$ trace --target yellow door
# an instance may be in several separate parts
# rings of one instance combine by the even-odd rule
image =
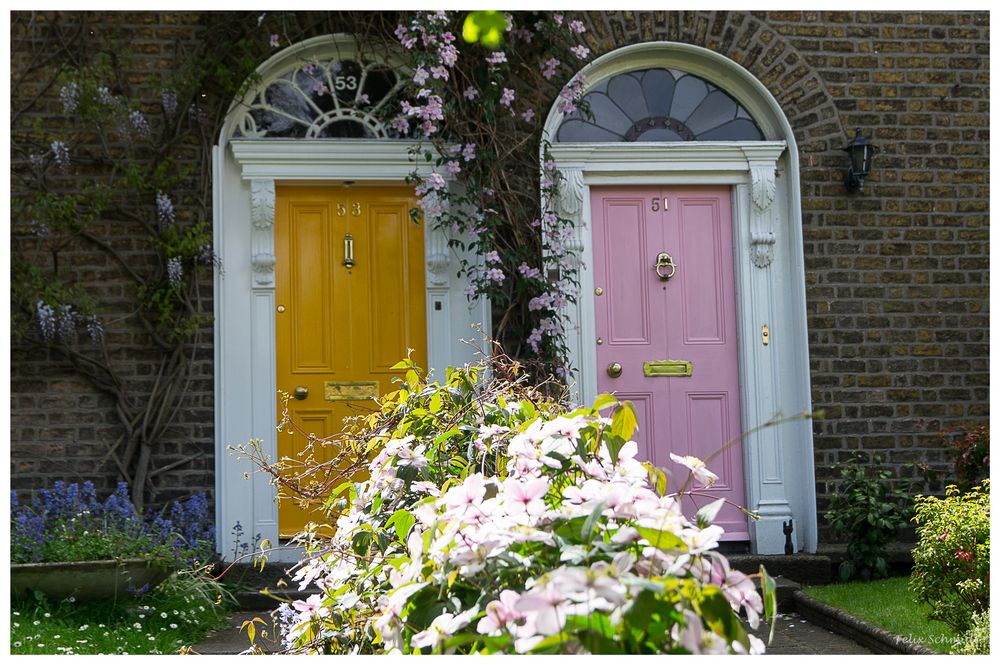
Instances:
[[[415,204],[412,189],[376,187],[310,186],[278,186],[275,233],[276,272],[276,353],[278,390],[298,396],[289,400],[289,417],[305,431],[321,438],[340,432],[343,418],[373,409],[375,403],[363,396],[392,391],[392,377],[400,374],[389,369],[413,349],[412,360],[426,369],[426,332],[423,248],[423,227],[412,222],[408,210]],[[291,537],[310,521],[322,522],[322,514],[309,514],[286,498],[279,505],[279,536]],[[278,456],[300,459],[308,441],[303,435],[284,431],[278,434]],[[313,455],[320,460],[321,449],[317,446]]]

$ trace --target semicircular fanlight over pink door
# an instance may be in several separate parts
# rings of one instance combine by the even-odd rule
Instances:
[[[635,438],[642,458],[670,471],[671,491],[677,491],[686,478],[688,470],[671,462],[669,454],[692,455],[704,460],[720,480],[702,496],[684,499],[685,512],[691,515],[700,506],[722,496],[737,505],[745,505],[742,459],[734,275],[733,270],[731,194],[727,186],[686,186],[682,187],[595,187],[590,190],[593,232],[598,389],[632,401],[637,409],[638,429]],[[746,516],[728,503],[716,520],[726,531],[725,540],[749,540]]]

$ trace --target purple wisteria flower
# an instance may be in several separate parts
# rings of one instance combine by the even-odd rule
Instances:
[[[68,304],[59,305],[58,312],[58,335],[64,341],[70,341],[76,336],[76,319],[78,315],[74,312],[72,306]]]
[[[170,198],[166,193],[159,191],[156,196],[157,215],[160,222],[171,223],[175,223],[175,212],[173,204]]]
[[[446,171],[449,176],[454,176],[461,172],[461,167],[458,161],[453,160],[449,160],[446,165]]]
[[[429,75],[427,71],[421,66],[414,71],[413,80],[417,85],[422,85],[426,82]]]
[[[486,271],[485,275],[487,280],[494,283],[498,284],[502,284],[505,278],[505,275],[502,269],[498,268],[491,268]]]
[[[184,275],[182,262],[180,257],[170,257],[167,261],[167,274],[168,280],[172,287],[176,288],[181,285]]]
[[[471,161],[476,157],[475,151],[476,145],[475,143],[469,143],[465,144],[462,150],[462,157],[466,162]]]
[[[276,48],[280,47],[279,34],[271,34],[269,43],[272,48]]]
[[[112,95],[108,87],[102,86],[98,88],[99,101],[103,104],[110,106],[115,106],[118,104],[118,100]]]
[[[91,339],[95,343],[99,343],[103,340],[104,334],[103,326],[96,316],[97,315],[91,315],[85,319],[86,330]]]
[[[200,248],[200,252],[197,257],[197,262],[207,265],[212,265],[221,272],[223,272],[223,263],[221,258],[214,250],[214,249],[210,243],[206,243]]]
[[[176,92],[170,89],[164,88],[161,92],[161,104],[164,111],[167,116],[172,118],[176,113],[178,109],[178,100]]]
[[[44,154],[36,153],[31,153],[28,158],[30,167],[37,172],[42,172],[45,163]]]
[[[514,101],[515,97],[515,91],[509,88],[504,87],[499,102],[500,106],[510,107]]]
[[[590,49],[583,45],[578,45],[571,48],[571,52],[578,58],[582,60],[583,59],[587,58],[590,52]]]
[[[42,336],[45,341],[53,341],[56,336],[56,331],[57,321],[53,308],[42,300],[39,300],[36,304],[36,313],[38,318],[40,331]]]
[[[38,220],[31,220],[29,223],[29,227],[32,233],[39,238],[42,239],[49,237],[51,231],[48,225],[43,222],[39,222]]]
[[[65,169],[69,167],[70,161],[69,147],[63,142],[55,139],[50,146],[54,161],[60,168]]]
[[[581,21],[577,20],[570,21],[569,28],[570,32],[576,34],[580,34],[585,33],[586,29],[584,25]]]
[[[526,122],[533,122],[535,115],[535,110],[529,108],[521,114],[522,119]]]
[[[60,89],[59,96],[63,106],[63,111],[67,116],[77,111],[79,99],[79,85],[74,81],[64,86]]]
[[[150,134],[151,130],[149,123],[140,110],[132,110],[129,114],[129,122],[133,131],[140,136],[147,136]]]
[[[438,65],[431,68],[431,74],[434,79],[439,79],[447,81],[449,78],[449,74],[447,68],[442,65]]]
[[[492,52],[486,59],[486,63],[493,65],[498,65],[507,62],[506,52],[498,50]]]
[[[470,101],[475,99],[479,94],[479,93],[474,87],[470,85],[463,92],[463,96]]]

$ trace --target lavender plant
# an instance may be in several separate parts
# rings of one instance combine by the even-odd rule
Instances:
[[[15,491],[11,493],[11,560],[16,563],[75,561],[126,558],[147,558],[169,564],[193,567],[206,562],[214,555],[215,535],[207,500],[202,492],[185,501],[172,503],[163,513],[144,519],[132,504],[127,483],[120,482],[115,491],[102,502],[98,500],[93,483],[87,480],[81,485],[57,481],[51,489],[41,489],[33,498],[30,504],[19,504]]]

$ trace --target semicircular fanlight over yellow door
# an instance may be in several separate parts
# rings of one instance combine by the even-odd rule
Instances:
[[[390,369],[412,349],[412,360],[425,369],[427,353],[422,225],[414,224],[408,210],[415,205],[412,189],[395,187],[293,186],[276,187],[275,247],[276,261],[276,376],[278,390],[293,395],[288,403],[289,417],[306,433],[321,439],[339,433],[344,418],[374,409],[370,394],[380,395],[393,390],[392,378],[400,374]],[[308,513],[286,497],[279,505],[279,535],[286,539],[301,530],[308,521],[322,522],[322,513]],[[309,437],[284,430],[278,434],[278,457],[303,460]],[[329,454],[319,445],[311,452],[316,461],[324,461]],[[279,415],[284,407],[279,397]]]

